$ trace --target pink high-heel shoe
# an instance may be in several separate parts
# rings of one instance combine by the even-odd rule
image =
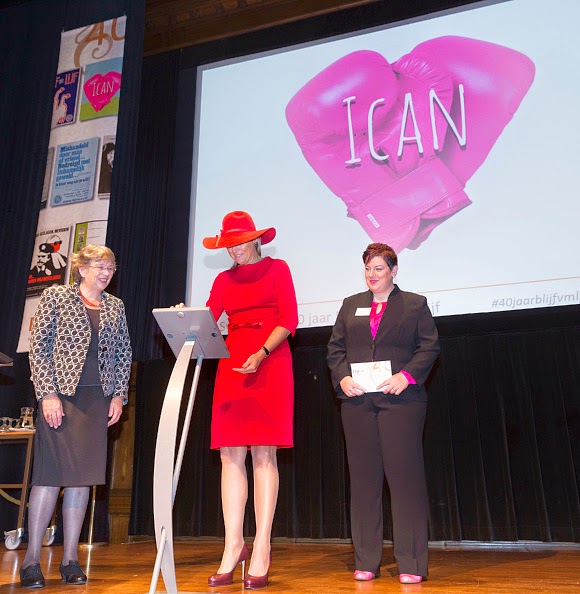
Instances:
[[[247,589],[259,589],[264,588],[268,586],[268,582],[269,572],[272,557],[271,553],[270,553],[267,571],[264,575],[260,576],[252,576],[249,572],[244,582],[244,587]]]
[[[422,576],[410,574],[399,574],[399,579],[400,583],[407,584],[411,584],[418,583],[422,582]]]
[[[215,573],[208,578],[208,585],[214,587],[231,585],[233,582],[233,575],[237,566],[241,564],[242,568],[242,580],[244,580],[245,572],[245,563],[249,556],[249,551],[245,542],[233,569],[227,573]]]
[[[374,579],[380,575],[378,573],[376,574],[369,571],[358,570],[354,570],[354,580],[359,581],[369,581]]]

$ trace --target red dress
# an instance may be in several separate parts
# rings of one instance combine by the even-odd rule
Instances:
[[[280,447],[293,447],[293,419],[294,387],[291,354],[286,340],[275,349],[262,362],[255,374],[242,374],[232,370],[243,365],[249,356],[259,350],[276,326],[282,326],[294,334],[298,321],[296,296],[289,268],[284,261],[267,257],[256,263],[240,266],[221,273],[215,278],[207,304],[216,319],[225,311],[229,318],[227,344],[231,357],[219,361],[213,398],[211,436],[211,449],[227,446],[273,445]]]

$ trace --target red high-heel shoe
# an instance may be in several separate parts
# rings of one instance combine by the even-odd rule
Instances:
[[[272,557],[271,553],[270,553],[267,571],[264,575],[260,576],[252,576],[249,572],[244,582],[244,587],[247,589],[259,589],[264,588],[268,586],[268,582],[269,572]]]
[[[208,578],[208,585],[215,587],[231,585],[233,582],[233,575],[237,566],[241,564],[242,568],[242,580],[244,580],[245,572],[245,563],[249,556],[249,551],[245,542],[233,569],[227,573],[215,573]]]

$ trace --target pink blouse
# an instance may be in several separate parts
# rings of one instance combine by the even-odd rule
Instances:
[[[370,328],[373,339],[374,340],[376,336],[380,322],[385,311],[387,306],[387,302],[377,302],[373,301],[371,306],[370,321]],[[416,382],[412,376],[407,372],[405,370],[401,370],[401,372],[406,378],[410,384],[416,384]],[[383,306],[377,314],[377,310],[379,305],[385,305]]]

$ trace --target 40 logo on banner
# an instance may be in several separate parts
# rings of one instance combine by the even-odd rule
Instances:
[[[103,59],[112,51],[115,42],[124,42],[125,36],[125,17],[121,19],[114,18],[110,21],[102,22],[82,28],[75,38],[77,46],[74,55],[74,63],[78,68],[81,64],[81,57],[84,51],[88,49],[92,49],[92,59]],[[118,20],[123,20],[123,27],[118,27]]]

